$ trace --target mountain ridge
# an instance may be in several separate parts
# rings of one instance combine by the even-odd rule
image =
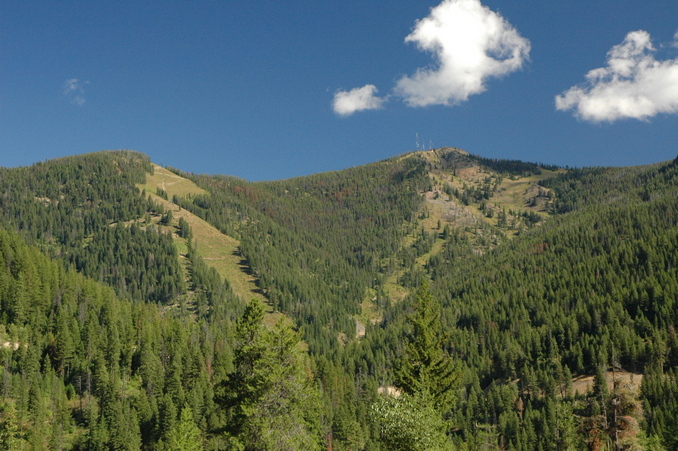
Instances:
[[[422,435],[437,423],[430,415],[440,415],[450,446],[539,449],[555,445],[564,448],[673,449],[678,416],[671,397],[677,387],[678,347],[675,301],[678,297],[678,168],[674,161],[634,167],[566,169],[508,160],[490,160],[449,148],[407,154],[363,166],[273,182],[249,182],[234,177],[197,175],[155,166],[146,155],[128,151],[96,153],[39,163],[25,168],[0,170],[0,315],[5,397],[0,414],[0,441],[41,448],[60,442],[63,448],[113,447],[126,442],[150,449],[165,446],[179,427],[192,427],[205,448],[227,449],[251,446],[253,425],[271,432],[282,418],[306,441],[312,436],[320,449],[382,449],[393,440],[376,409],[395,409],[400,418],[428,418],[419,424]],[[404,393],[395,374],[417,333],[410,323],[424,281],[439,304],[444,354],[455,362],[459,379],[453,402],[436,412],[419,410],[415,401],[387,401],[378,393]],[[281,354],[256,361],[270,375],[281,375],[260,399],[232,381],[261,377],[245,360],[276,343]],[[272,312],[265,332],[258,332],[256,308],[243,303],[258,294],[265,297]],[[202,227],[222,240],[209,246]],[[270,409],[270,399],[278,400],[292,410]],[[188,407],[195,420],[180,423]],[[240,287],[233,275],[248,275]]]

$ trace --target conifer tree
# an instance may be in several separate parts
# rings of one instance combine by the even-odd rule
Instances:
[[[318,396],[316,389],[304,372],[302,356],[298,348],[299,336],[281,319],[270,332],[263,324],[264,311],[260,301],[254,300],[248,304],[243,315],[237,322],[234,362],[234,369],[225,385],[227,392],[222,400],[229,414],[229,427],[231,447],[242,445],[245,450],[257,450],[318,449],[321,441],[318,423],[320,415],[316,408]]]
[[[0,450],[10,450],[19,448],[22,444],[21,432],[16,410],[14,404],[6,401],[3,401],[0,405],[0,411],[2,411],[2,416],[0,416]]]
[[[417,303],[415,312],[409,318],[413,328],[402,359],[396,373],[396,385],[406,393],[410,395],[417,395],[430,400],[437,409],[444,413],[450,408],[454,395],[454,391],[459,380],[459,372],[456,365],[449,354],[443,349],[445,337],[441,321],[441,306],[431,293],[427,282],[423,280],[417,293]]]
[[[178,424],[170,431],[168,439],[168,449],[174,451],[198,451],[203,449],[202,439],[200,430],[197,426],[194,421],[193,413],[190,407],[186,404],[182,410]]]

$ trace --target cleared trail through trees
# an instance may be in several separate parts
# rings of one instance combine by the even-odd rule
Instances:
[[[191,228],[198,255],[210,266],[216,269],[220,276],[228,281],[235,294],[246,300],[256,299],[265,304],[267,309],[265,321],[269,325],[274,324],[283,315],[278,312],[274,312],[266,298],[257,285],[256,278],[247,264],[240,255],[239,249],[240,241],[223,233],[199,217],[171,202],[157,195],[156,190],[160,188],[167,192],[169,199],[175,195],[182,196],[193,194],[202,194],[206,192],[191,181],[171,172],[164,168],[154,164],[154,175],[147,174],[147,180],[145,185],[139,185],[139,189],[145,189],[155,202],[162,205],[165,209],[171,211],[175,222],[182,218],[188,223]],[[186,252],[178,242],[180,253]]]

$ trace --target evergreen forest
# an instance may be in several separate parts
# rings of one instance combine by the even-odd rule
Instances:
[[[154,165],[146,155],[132,151],[105,151],[47,161],[20,168],[0,168],[0,360],[1,364],[0,449],[23,450],[602,450],[678,450],[678,160],[637,167],[567,168],[509,160],[490,160],[451,147],[407,154],[355,168],[278,181],[253,182],[222,175],[198,175]],[[236,246],[229,256],[213,257],[214,235]]]

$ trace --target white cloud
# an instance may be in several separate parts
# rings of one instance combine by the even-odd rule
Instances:
[[[434,104],[451,105],[467,100],[470,95],[481,93],[486,89],[485,82],[489,77],[500,77],[520,69],[525,61],[529,58],[530,42],[519,34],[513,26],[497,13],[482,5],[479,0],[445,0],[437,6],[432,8],[429,16],[416,22],[414,30],[406,37],[405,42],[414,42],[420,50],[433,53],[435,61],[434,67],[418,69],[412,77],[404,76],[396,83],[395,92],[410,106],[420,107]]]
[[[678,58],[661,61],[656,60],[654,56],[655,49],[652,44],[650,35],[645,31],[640,30],[629,33],[621,44],[615,46],[607,53],[607,66],[592,70],[586,74],[586,83],[571,88],[555,98],[556,108],[563,111],[574,110],[574,114],[582,119],[596,122],[605,121],[611,122],[619,119],[628,118],[646,120],[660,113],[678,113]],[[678,32],[674,43],[678,43]]]
[[[353,89],[349,91],[340,91],[335,94],[333,102],[333,108],[336,114],[343,116],[348,116],[358,111],[367,110],[380,109],[387,99],[375,96],[378,90],[374,85],[369,84],[362,87]]]
[[[69,98],[71,103],[75,105],[81,106],[85,104],[86,100],[84,96],[85,91],[84,86],[90,83],[87,81],[82,81],[76,78],[72,78],[65,81],[63,85],[63,94]]]

